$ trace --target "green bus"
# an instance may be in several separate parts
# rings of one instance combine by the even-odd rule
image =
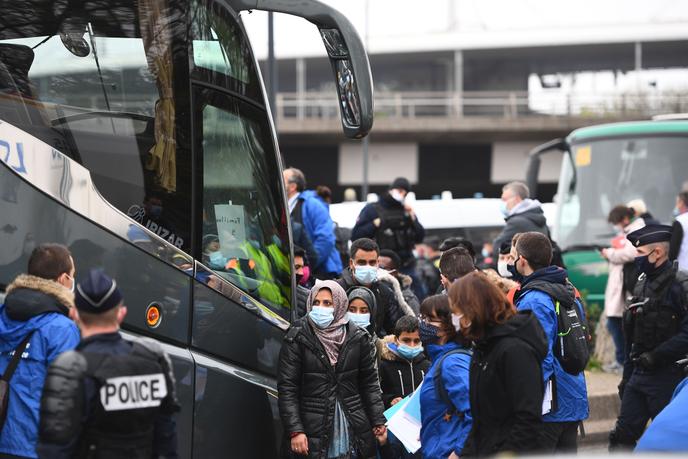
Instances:
[[[676,197],[688,180],[688,119],[668,119],[606,124],[577,129],[564,139],[556,139],[539,146],[530,153],[526,175],[533,195],[537,196],[537,180],[541,155],[561,151],[564,155],[555,202],[557,206],[552,235],[564,251],[564,259],[572,281],[586,297],[589,306],[596,303],[602,308],[608,271],[607,262],[599,255],[599,248],[608,247],[614,235],[607,218],[609,211],[616,205],[625,204],[634,199],[643,199],[649,211],[658,221],[670,223]]]

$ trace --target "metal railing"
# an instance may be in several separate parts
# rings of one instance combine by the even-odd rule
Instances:
[[[551,117],[621,118],[638,117],[647,117],[658,114],[688,112],[688,93],[684,93],[568,94],[532,93],[525,91],[466,91],[462,92],[379,92],[375,94],[375,116],[386,118],[416,118],[431,117],[458,118],[470,116],[485,116],[511,118],[540,116]],[[307,92],[303,93],[278,93],[276,100],[278,118],[283,119],[333,119],[339,117],[336,94],[328,92]]]

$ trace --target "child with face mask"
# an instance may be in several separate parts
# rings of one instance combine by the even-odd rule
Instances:
[[[307,302],[307,315],[293,323],[285,337],[280,355],[278,374],[278,402],[281,420],[285,430],[285,448],[295,456],[323,459],[350,457],[370,458],[376,455],[376,437],[385,434],[384,406],[381,397],[378,378],[368,333],[350,320],[347,311],[349,304],[346,292],[334,281],[319,281],[312,289]]]
[[[348,297],[349,303],[347,316],[351,322],[363,329],[368,333],[372,351],[375,355],[376,369],[379,364],[378,339],[375,329],[374,318],[377,305],[374,293],[369,289],[365,287],[355,287],[348,290]]]
[[[412,316],[404,316],[397,321],[393,335],[386,336],[383,340],[381,351],[381,360],[379,368],[382,396],[386,407],[390,407],[412,393],[421,383],[430,366],[430,362],[424,354],[419,332],[419,322],[417,318]]]

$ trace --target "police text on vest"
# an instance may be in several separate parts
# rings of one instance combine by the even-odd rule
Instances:
[[[153,407],[160,406],[161,402],[167,395],[167,388],[165,379],[162,373],[132,376],[119,377],[107,379],[105,383],[100,390],[100,397],[102,405],[106,411],[114,411]]]

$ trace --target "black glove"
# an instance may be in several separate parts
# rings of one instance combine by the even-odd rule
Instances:
[[[637,367],[647,371],[653,370],[657,365],[657,360],[652,352],[644,352],[638,357],[633,361],[634,365]]]
[[[627,380],[621,380],[621,381],[618,386],[618,394],[620,399],[622,400],[623,398],[624,390],[626,386],[627,382]]]

